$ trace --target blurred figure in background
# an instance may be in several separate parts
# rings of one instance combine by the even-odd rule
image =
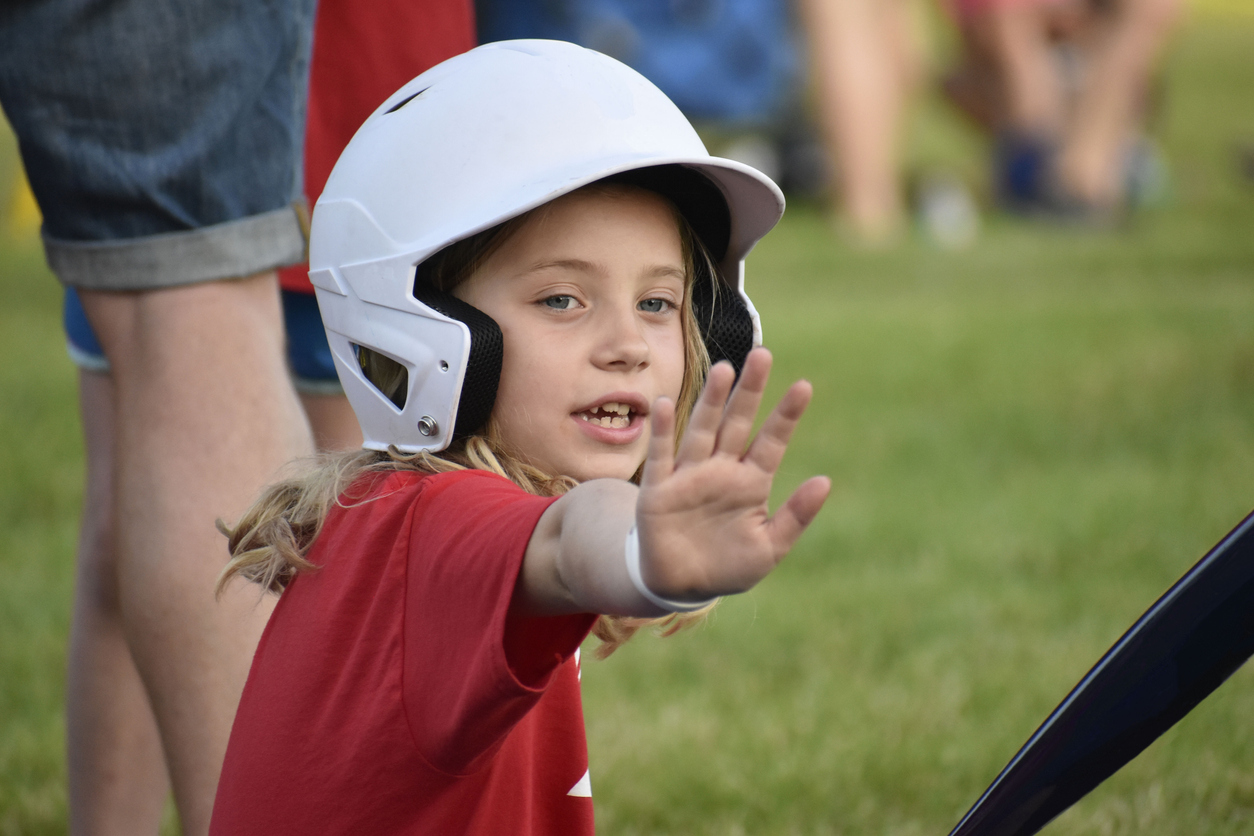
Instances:
[[[803,76],[789,5],[783,0],[516,0],[476,0],[476,10],[481,42],[522,38],[548,38],[570,41],[620,59],[654,83],[695,123],[714,152],[757,167],[790,192],[812,192],[823,178],[822,159],[815,159],[803,116]]]
[[[901,173],[900,140],[907,103],[923,77],[922,47],[913,28],[908,0],[798,0],[808,42],[818,113],[828,153],[832,198],[841,221],[856,242],[877,246],[892,240],[904,227],[905,212]]]
[[[205,832],[229,728],[255,643],[269,612],[244,590],[216,604],[211,589],[223,562],[224,544],[213,528],[214,517],[235,514],[286,459],[311,451],[310,434],[282,362],[282,324],[273,268],[300,259],[304,241],[296,207],[313,2],[121,2],[81,4],[45,0],[0,5],[0,100],[19,140],[26,173],[41,210],[46,260],[64,285],[76,287],[111,365],[110,374],[82,373],[79,398],[89,459],[66,692],[72,833],[155,833],[171,782],[186,833]]]
[[[1012,211],[1104,223],[1134,200],[1155,159],[1147,154],[1143,131],[1150,111],[1154,64],[1182,12],[1182,0],[958,0],[955,8],[965,47],[962,66],[946,83],[951,100],[997,137],[993,176],[999,202]]]
[[[435,65],[477,45],[472,0],[374,0],[366,5],[349,0],[319,0],[310,77],[304,162],[304,187],[307,205],[313,208],[344,147],[373,110],[404,83]],[[315,444],[320,451],[336,451],[360,447],[362,438],[358,422],[340,386],[308,274],[307,262],[278,270],[288,336],[288,355],[294,383],[312,427]]]
[[[857,244],[882,247],[904,231],[906,217],[900,146],[907,106],[923,75],[923,50],[914,0],[798,0],[659,0],[571,0],[516,2],[477,0],[481,41],[537,36],[570,40],[623,60],[655,83],[696,122],[714,153],[753,165],[774,178],[791,196],[830,196],[840,231]],[[974,238],[979,218],[966,186],[952,179],[921,184],[919,213],[926,234],[942,246],[964,246]]]
[[[185,834],[206,832],[227,735],[252,654],[271,607],[245,591],[215,602],[212,588],[227,554],[213,519],[235,515],[284,461],[313,450],[301,402],[324,449],[356,445],[361,435],[343,398],[326,387],[336,377],[312,295],[297,273],[287,275],[281,303],[273,268],[300,260],[304,244],[300,174],[313,3],[238,5],[183,3],[173,7],[133,0],[77,17],[56,2],[21,4],[0,13],[0,95],[13,122],[43,215],[48,261],[67,288],[65,322],[71,355],[78,366],[88,474],[78,552],[66,698],[70,833],[156,833],[171,783]],[[395,0],[368,4],[322,0],[317,16],[318,44],[313,61],[305,193],[312,204],[342,146],[368,113],[400,83],[474,43],[470,0]]]

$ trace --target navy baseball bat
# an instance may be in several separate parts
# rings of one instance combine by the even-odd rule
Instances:
[[[952,831],[950,836],[1031,836],[1128,762],[1214,691],[1254,653],[1254,516],[1252,512],[1174,585],[1102,657],[1034,733]]]

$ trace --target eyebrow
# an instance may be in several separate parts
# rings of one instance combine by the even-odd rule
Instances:
[[[559,259],[537,263],[526,272],[537,272],[549,269],[565,269],[583,272],[596,273],[602,272],[601,267],[593,262],[581,259]],[[665,265],[655,265],[646,271],[646,275],[650,277],[673,277],[682,280],[686,280],[686,274],[682,268]]]

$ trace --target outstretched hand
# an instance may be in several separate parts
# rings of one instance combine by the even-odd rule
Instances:
[[[642,576],[649,589],[663,598],[690,601],[749,590],[779,563],[819,511],[830,490],[830,479],[819,475],[804,482],[772,516],[768,506],[769,492],[790,438],[811,397],[813,388],[805,381],[794,382],[751,441],[752,428],[768,380],[772,359],[766,348],[751,350],[733,392],[734,370],[726,361],[713,365],[678,450],[674,448],[675,415],[673,402],[660,398],[652,410],[652,437],[640,484],[636,508]]]

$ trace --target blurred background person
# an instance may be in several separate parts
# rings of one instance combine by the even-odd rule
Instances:
[[[839,217],[856,242],[872,245],[885,244],[903,230],[906,214],[902,180],[901,139],[909,100],[924,78],[922,47],[914,27],[908,0],[797,0],[808,42],[817,115],[826,142],[832,200]]]
[[[1181,14],[1182,0],[957,0],[954,8],[962,36],[963,52],[959,68],[947,81],[946,88],[953,102],[996,137],[993,178],[998,203],[1013,211],[1104,223],[1137,200],[1156,175],[1157,159],[1144,136],[1151,110],[1155,65]]]
[[[50,1],[0,5],[0,99],[20,144],[25,170],[40,207],[45,256],[61,283],[76,288],[110,364],[110,373],[80,376],[80,404],[89,455],[67,698],[73,832],[155,832],[171,783],[186,832],[206,831],[225,741],[256,640],[269,612],[245,592],[215,603],[211,592],[225,552],[213,518],[237,512],[286,459],[311,451],[309,432],[283,365],[281,318],[273,268],[300,258],[304,240],[296,207],[313,2],[158,4],[139,0],[87,6]]]
[[[527,37],[563,38],[605,52],[631,65],[660,87],[695,122],[714,153],[754,165],[775,179],[791,197],[828,197],[840,231],[855,244],[881,247],[897,239],[907,226],[902,156],[903,135],[910,99],[925,77],[923,40],[915,0],[703,0],[561,0],[557,2],[478,0],[477,11],[482,41]],[[978,219],[966,187],[951,180],[928,182],[919,190],[925,230],[942,243],[964,245],[972,239]]]
[[[155,833],[172,781],[184,833],[206,831],[225,740],[256,641],[270,608],[247,594],[216,603],[212,586],[227,554],[212,521],[235,513],[287,458],[310,451],[309,431],[288,378],[294,379],[321,449],[360,444],[360,430],[340,393],[311,290],[300,266],[285,272],[282,301],[271,269],[235,280],[240,262],[268,268],[301,258],[305,218],[298,193],[282,193],[282,235],[265,215],[252,242],[228,237],[216,251],[182,245],[216,230],[179,217],[156,243],[175,246],[174,277],[153,275],[146,286],[77,287],[73,244],[53,243],[48,257],[66,286],[64,320],[70,353],[77,365],[88,471],[78,551],[66,695],[71,833]],[[284,158],[285,190],[301,156],[313,4],[260,10],[254,18],[227,7],[210,24],[189,6],[169,21],[142,4],[119,7],[94,30],[44,3],[0,18],[0,35],[16,43],[32,25],[148,83],[156,66],[175,87],[195,82],[185,63],[204,32],[213,32],[222,56],[252,52],[262,68],[247,72],[227,57],[215,65],[222,87],[184,90],[162,106],[174,109],[160,120],[171,136],[191,122],[189,153],[219,154],[212,130],[195,128],[203,93],[227,109],[233,137],[252,136],[269,124],[223,90],[270,90],[251,75],[274,70],[281,82],[262,107],[291,117],[280,124],[287,142],[269,141],[271,155]],[[313,203],[343,145],[367,114],[402,82],[475,43],[470,0],[352,4],[343,0],[323,0],[318,9],[305,165],[307,203]],[[103,154],[61,160],[45,140],[67,126],[55,117],[68,96],[43,91],[51,70],[7,64],[0,78],[42,207],[46,237],[65,225],[65,205],[112,181],[114,192],[94,197],[99,216],[108,218],[112,200],[134,212],[146,192],[110,154],[126,156],[141,172],[173,163],[170,146],[123,147],[106,123],[83,138]],[[218,169],[230,173],[219,197],[227,204],[248,204],[265,167],[244,149],[217,159]],[[129,38],[153,16],[173,30],[151,51]],[[53,112],[30,108],[16,82],[28,72]],[[155,240],[122,237],[78,246],[114,254]],[[141,83],[131,101],[137,108],[159,109],[160,85]],[[283,29],[261,49],[251,43],[261,20]],[[13,219],[38,215],[18,188]],[[143,269],[97,270],[133,282]],[[138,63],[114,60],[120,42]],[[194,171],[213,168],[192,159]]]

